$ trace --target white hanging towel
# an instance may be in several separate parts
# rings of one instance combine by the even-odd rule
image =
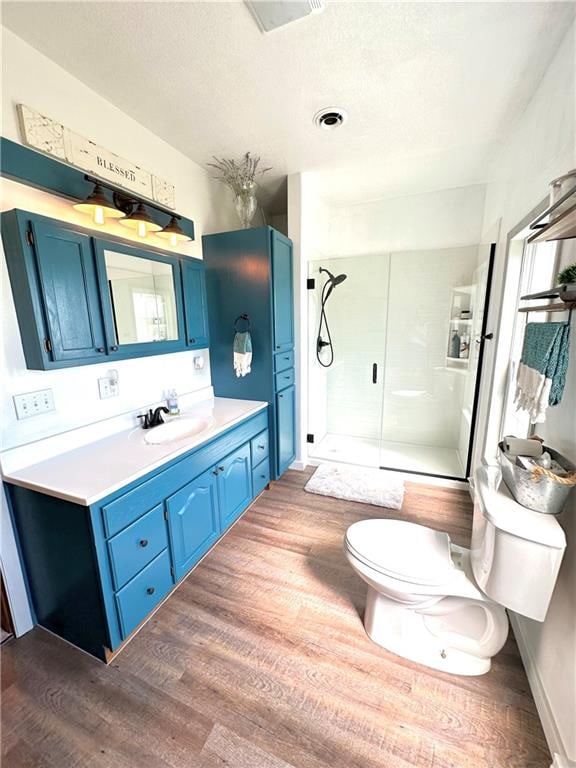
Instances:
[[[236,332],[234,337],[233,352],[234,369],[237,377],[243,377],[247,375],[251,372],[252,356],[252,345],[250,332],[247,331],[243,332]]]

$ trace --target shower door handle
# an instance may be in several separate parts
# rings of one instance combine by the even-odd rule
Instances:
[[[378,367],[377,363],[373,363],[372,368],[372,383],[375,384],[377,383]]]

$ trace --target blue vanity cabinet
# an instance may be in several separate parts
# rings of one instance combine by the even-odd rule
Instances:
[[[186,331],[186,344],[188,348],[208,348],[209,334],[207,302],[203,262],[199,260],[190,258],[181,259],[182,281],[184,296]]]
[[[295,452],[295,386],[290,386],[276,394],[276,410],[278,441],[278,463],[280,475],[284,472],[294,460]]]
[[[293,284],[292,244],[290,240],[272,229],[271,237],[272,279],[273,301],[274,349],[275,353],[294,349],[294,324],[293,317],[294,307]]]
[[[229,527],[247,507],[252,497],[251,459],[250,458],[250,444],[246,443],[233,453],[225,458],[217,467],[217,475],[220,521],[222,531]]]
[[[71,225],[18,211],[10,211],[2,214],[2,235],[25,356],[28,368],[41,370],[102,361],[106,353],[103,320],[92,239]]]
[[[265,486],[260,483],[252,485],[253,473],[267,467],[265,448],[268,444],[268,413],[262,409],[195,448],[89,506],[84,506],[7,483],[6,487],[37,623],[104,661],[108,661],[124,642],[151,614],[245,510]]]
[[[210,548],[220,535],[217,482],[216,481],[217,470],[213,467],[186,485],[176,493],[166,499],[166,503],[175,577],[178,581],[185,576],[206,551]]]
[[[75,225],[20,210],[12,210],[1,214],[2,238],[26,362],[28,369],[44,370],[176,352],[208,346],[207,302],[202,261],[144,245],[140,246],[111,236],[106,238]]]
[[[208,304],[212,382],[217,396],[261,400],[269,402],[269,430],[270,444],[267,459],[269,463],[268,478],[277,479],[294,460],[296,443],[294,411],[295,395],[294,348],[294,307],[292,242],[270,226],[203,236],[203,248]],[[251,373],[244,377],[237,377],[233,368],[233,346],[235,322],[240,315],[248,315],[253,349]],[[277,393],[291,386],[294,394],[289,398],[292,405],[292,415],[289,419],[282,399]],[[266,473],[261,470],[257,478],[262,482]],[[282,417],[278,417],[278,406],[282,403]],[[238,328],[246,327],[243,321]]]

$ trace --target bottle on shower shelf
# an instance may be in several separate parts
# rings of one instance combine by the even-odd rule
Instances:
[[[461,341],[460,336],[456,329],[452,336],[450,344],[450,349],[449,356],[452,358],[460,358],[460,353]]]
[[[459,357],[462,359],[468,359],[469,355],[470,345],[470,337],[466,334],[462,334],[460,341],[460,350]]]

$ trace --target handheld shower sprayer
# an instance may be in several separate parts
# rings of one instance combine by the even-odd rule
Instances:
[[[316,354],[319,364],[324,367],[330,367],[334,361],[334,353],[332,341],[325,308],[328,299],[335,287],[339,285],[346,280],[347,275],[342,273],[336,276],[324,267],[320,267],[319,272],[328,274],[328,278],[322,287],[320,319],[316,345]],[[325,363],[321,358],[322,349],[329,347],[329,359]],[[324,325],[328,341],[322,340],[322,331]]]

